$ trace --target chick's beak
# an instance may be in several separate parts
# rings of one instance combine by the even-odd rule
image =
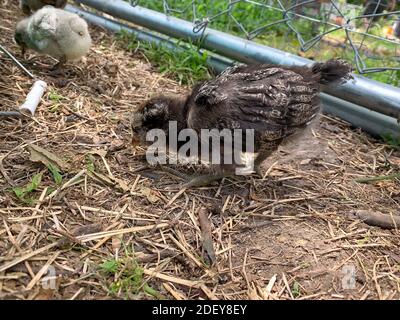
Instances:
[[[133,130],[132,132],[132,136],[131,141],[132,145],[135,147],[139,145],[141,140],[140,138],[140,134],[137,130]]]
[[[132,138],[131,142],[134,147],[138,146],[140,142],[139,136],[137,134],[134,134],[133,133]]]

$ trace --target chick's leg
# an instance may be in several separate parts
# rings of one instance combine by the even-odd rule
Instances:
[[[60,72],[60,71],[63,66],[67,61],[67,60],[66,56],[62,56],[59,60],[59,62],[54,65],[51,69],[52,72]]]
[[[263,177],[263,173],[261,167],[262,164],[266,158],[270,156],[273,152],[275,150],[267,149],[261,149],[256,158],[254,162],[254,169],[257,175],[261,177]]]
[[[167,173],[175,176],[184,180],[189,180],[189,176],[185,174],[184,173],[169,167],[163,166],[160,165],[159,168],[163,171]]]
[[[29,6],[25,4],[22,4],[21,7],[22,10],[25,15],[30,15],[31,11]]]
[[[229,166],[225,165],[221,165],[220,169],[216,172],[215,173],[202,175],[195,177],[183,185],[183,187],[187,188],[194,187],[201,187],[210,185],[213,182],[220,180],[224,178],[233,176],[235,172],[234,169]]]

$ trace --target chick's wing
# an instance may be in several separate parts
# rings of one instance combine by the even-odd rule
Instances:
[[[29,30],[31,37],[38,40],[42,38],[54,36],[56,35],[58,23],[58,17],[56,13],[51,10],[44,10],[41,14],[32,16],[32,20],[29,26]]]
[[[294,132],[297,127],[302,126],[311,120],[318,110],[318,101],[317,94],[319,86],[314,81],[306,81],[302,75],[289,69],[275,66],[261,65],[257,66],[238,66],[228,69],[216,78],[206,82],[194,89],[189,103],[188,120],[188,126],[196,130],[216,128],[220,130],[225,129],[253,129],[265,139],[271,141],[281,139]]]

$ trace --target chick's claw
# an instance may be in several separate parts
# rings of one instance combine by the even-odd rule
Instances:
[[[59,68],[55,68],[55,66],[54,66],[50,69],[49,74],[50,76],[57,77],[61,77],[65,76],[65,71],[63,69]]]
[[[262,168],[261,170],[261,166],[257,166],[255,169],[255,174],[262,179],[264,178],[264,174]]]
[[[185,180],[190,180],[190,177],[187,175],[177,170],[170,168],[171,167],[160,166],[159,168],[163,171],[167,173],[182,179]]]
[[[212,183],[216,181],[220,180],[224,178],[233,176],[233,173],[224,172],[224,173],[213,174],[203,175],[198,176],[192,179],[183,185],[184,188],[199,187],[203,187],[208,186]]]

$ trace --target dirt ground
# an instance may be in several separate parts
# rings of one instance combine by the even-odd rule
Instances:
[[[31,71],[50,85],[33,119],[0,119],[0,298],[7,299],[285,299],[400,299],[399,230],[368,225],[357,218],[357,209],[397,216],[399,212],[399,180],[393,179],[358,184],[355,179],[396,173],[400,164],[400,153],[341,121],[327,116],[296,146],[286,146],[265,162],[266,178],[226,179],[214,187],[183,190],[173,187],[182,180],[164,171],[146,167],[142,149],[133,149],[130,142],[129,112],[154,93],[178,93],[187,90],[157,72],[143,56],[124,51],[109,34],[97,28],[90,28],[95,44],[85,61],[67,66],[65,77],[51,77],[48,69],[55,61],[31,53],[24,60],[12,40],[14,24],[20,16],[14,1],[0,0],[0,43],[9,48]],[[32,84],[31,80],[1,53],[0,58],[0,111],[14,110],[23,102]],[[49,170],[41,163],[30,159],[30,144],[40,146],[65,161],[62,180],[57,187]],[[27,185],[37,173],[42,173],[42,179],[36,191],[30,193],[31,199],[18,199],[13,189]],[[211,228],[213,249],[206,245],[207,224]],[[177,168],[188,174],[194,174],[201,169],[197,167]]]

